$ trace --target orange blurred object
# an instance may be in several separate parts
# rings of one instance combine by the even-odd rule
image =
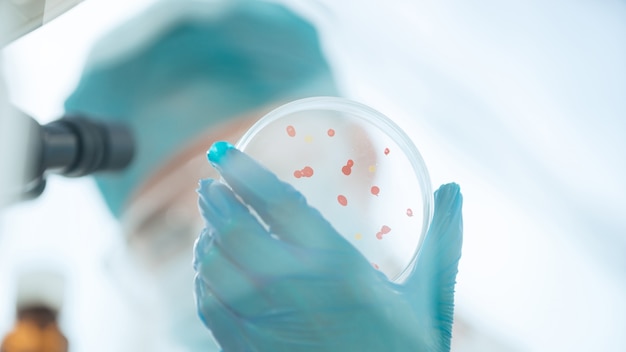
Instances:
[[[46,307],[37,306],[20,308],[17,315],[17,321],[12,331],[6,335],[0,347],[0,352],[68,352],[68,342],[66,338],[59,329],[56,319],[56,312]]]

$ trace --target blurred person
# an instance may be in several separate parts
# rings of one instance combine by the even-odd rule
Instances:
[[[308,206],[302,195],[231,145],[256,121],[276,106],[307,96],[340,96],[313,25],[283,6],[259,1],[185,1],[160,3],[103,38],[94,49],[77,87],[64,105],[68,114],[81,114],[128,123],[136,135],[138,149],[134,163],[124,173],[98,176],[96,182],[112,214],[121,220],[130,252],[153,283],[159,312],[170,337],[186,350],[271,351],[347,350],[444,351],[450,348],[454,287],[462,237],[461,198],[457,184],[443,185],[435,195],[434,217],[412,273],[403,284],[392,284],[348,244],[315,209]],[[271,228],[271,235],[247,210],[240,201],[252,207]],[[232,189],[212,180],[218,176],[227,180]],[[210,145],[209,159],[215,170],[207,162],[204,155]],[[193,191],[201,178],[197,193]],[[194,274],[196,300],[193,295]]]

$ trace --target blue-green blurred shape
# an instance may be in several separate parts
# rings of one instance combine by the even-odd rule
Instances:
[[[256,1],[212,2],[183,2],[160,3],[128,25],[111,34],[96,47],[76,89],[66,102],[65,107],[68,113],[82,113],[107,119],[128,122],[135,133],[138,147],[135,162],[123,173],[98,176],[97,183],[114,215],[119,216],[127,199],[138,185],[187,142],[209,127],[257,108],[314,95],[336,95],[336,90],[329,67],[320,48],[316,31],[312,25],[283,6]],[[119,42],[119,48],[111,44]]]

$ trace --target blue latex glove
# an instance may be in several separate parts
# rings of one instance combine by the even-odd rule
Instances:
[[[305,198],[297,191],[228,143],[218,141],[209,152],[209,159],[232,189],[214,180],[201,180],[199,191],[199,205],[207,226],[196,242],[194,265],[196,272],[196,298],[200,317],[225,351],[448,351],[450,347],[455,279],[462,241],[461,195],[457,184],[444,185],[436,192],[434,217],[413,271],[404,284],[394,284],[378,271],[322,217],[317,210],[307,205]],[[237,198],[237,196],[257,212],[270,229],[262,225]]]

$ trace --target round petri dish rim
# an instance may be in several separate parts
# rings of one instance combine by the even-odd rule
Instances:
[[[355,101],[344,98],[324,96],[300,99],[287,103],[272,110],[254,124],[236,143],[237,149],[244,150],[255,135],[267,125],[289,114],[310,110],[326,110],[349,113],[354,117],[374,126],[380,129],[395,141],[408,158],[422,190],[423,212],[423,224],[418,245],[407,267],[395,277],[390,279],[395,282],[403,282],[412,270],[432,219],[434,198],[430,178],[424,161],[416,146],[400,127],[385,115],[370,107]]]

